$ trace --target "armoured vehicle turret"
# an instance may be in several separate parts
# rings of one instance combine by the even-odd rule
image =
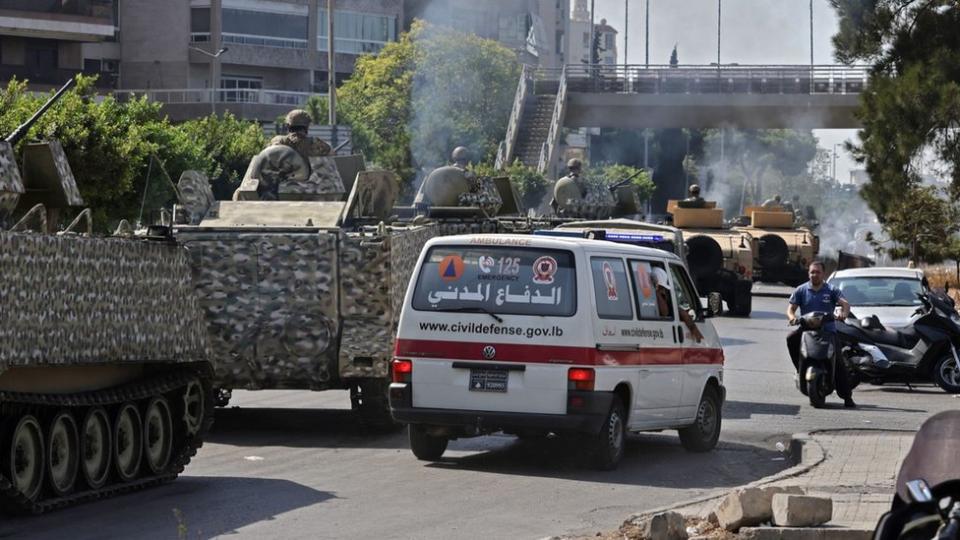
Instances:
[[[779,207],[769,207],[747,206],[740,220],[740,225],[733,229],[748,234],[753,238],[754,268],[753,279],[766,282],[782,282],[792,287],[807,281],[807,265],[816,258],[819,250],[819,239],[808,227],[798,227],[795,223],[794,214]]]
[[[698,290],[701,294],[718,292],[726,303],[731,314],[738,316],[748,316],[752,308],[753,249],[751,236],[747,233],[725,227],[722,210],[716,207],[715,201],[705,201],[702,207],[681,207],[676,200],[669,200],[666,212],[673,215],[673,225],[683,231],[687,249],[687,261]]]
[[[68,89],[69,83],[24,125],[0,143],[0,301],[0,511],[6,513],[36,513],[161,483],[175,478],[193,457],[213,419],[209,364],[205,363],[207,340],[191,283],[185,250],[169,242],[127,238],[93,237],[89,210],[83,211],[63,231],[58,231],[63,212],[84,205],[63,149],[57,142],[23,143],[19,163],[14,151],[34,121]]]

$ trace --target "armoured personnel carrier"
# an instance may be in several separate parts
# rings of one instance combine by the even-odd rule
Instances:
[[[673,215],[673,225],[682,231],[687,249],[687,261],[698,291],[702,294],[718,291],[727,305],[730,313],[737,316],[748,316],[752,308],[753,243],[749,233],[729,228],[724,225],[723,214],[714,201],[705,201],[702,208],[679,207],[677,200],[669,200],[666,212]]]
[[[772,282],[782,282],[792,287],[807,281],[807,265],[816,258],[819,250],[819,239],[809,228],[796,226],[793,213],[785,210],[781,207],[769,207],[747,206],[735,230],[752,236],[754,264],[753,279],[757,281]]]
[[[205,361],[207,339],[191,284],[186,251],[167,241],[93,236],[89,211],[83,211],[65,230],[57,232],[61,211],[84,204],[62,148],[57,142],[24,144],[20,168],[13,150],[33,122],[68,88],[68,84],[24,125],[0,143],[0,381],[0,513],[36,513],[172,480],[183,470],[200,445],[212,421],[212,397],[209,365]]]

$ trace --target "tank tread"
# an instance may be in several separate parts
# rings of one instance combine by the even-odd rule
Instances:
[[[87,489],[59,497],[52,497],[34,501],[24,496],[14,485],[4,472],[0,470],[0,508],[3,513],[16,515],[39,514],[85,502],[109,497],[162,484],[173,480],[182,472],[202,445],[203,440],[213,423],[213,395],[209,370],[185,367],[157,377],[97,391],[63,394],[47,394],[8,392],[0,392],[0,404],[3,414],[37,412],[44,408],[58,409],[82,407],[118,405],[125,402],[138,401],[184,388],[192,380],[199,379],[204,388],[204,416],[199,429],[195,435],[183,437],[165,470],[156,474],[149,474],[131,481],[110,483],[98,489]]]

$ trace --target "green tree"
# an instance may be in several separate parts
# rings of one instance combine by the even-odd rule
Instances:
[[[954,0],[830,0],[839,17],[839,31],[833,38],[837,59],[846,63],[864,61],[872,63],[867,91],[862,94],[858,117],[863,124],[859,143],[848,146],[857,161],[863,163],[871,181],[862,189],[862,195],[884,224],[895,218],[893,212],[902,210],[902,199],[920,185],[924,163],[931,156],[940,173],[952,180],[952,197],[960,193],[960,98],[960,5]]]
[[[200,146],[205,162],[205,172],[210,180],[212,188],[217,199],[229,199],[241,181],[251,158],[257,154],[266,144],[266,138],[262,129],[257,123],[238,119],[229,111],[220,116],[210,116],[185,122],[179,128],[188,138]]]
[[[398,41],[388,44],[377,56],[365,56],[358,60],[353,76],[339,90],[338,109],[353,130],[353,144],[379,165],[398,172],[409,183],[417,170],[432,168],[445,162],[454,146],[468,146],[478,161],[491,161],[508,122],[520,69],[514,53],[496,42],[417,21]]]
[[[960,209],[955,202],[947,198],[941,190],[933,186],[911,186],[909,190],[891,204],[884,227],[896,245],[887,249],[891,256],[898,258],[908,257],[917,262],[936,263],[957,256],[956,242],[944,241],[953,237],[960,229]]]
[[[237,121],[233,116],[201,120],[179,126],[170,123],[162,112],[162,105],[140,98],[121,103],[110,96],[95,99],[94,78],[80,76],[75,88],[70,91],[35,124],[24,141],[56,139],[62,144],[84,201],[93,210],[95,226],[101,231],[111,230],[121,218],[137,220],[143,207],[145,221],[160,208],[169,206],[174,200],[174,191],[162,172],[159,161],[175,182],[181,172],[188,169],[199,170],[215,181],[228,182],[243,174],[247,161],[258,149],[264,138],[257,124]],[[0,90],[0,132],[7,133],[27,119],[50,96],[28,93],[25,82],[13,80]]]
[[[308,99],[304,108],[310,115],[314,123],[320,125],[327,125],[329,121],[329,99],[327,96],[317,95],[311,95]]]

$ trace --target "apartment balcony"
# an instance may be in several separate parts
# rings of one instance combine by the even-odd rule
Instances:
[[[120,90],[112,93],[118,101],[125,101],[135,97],[147,96],[149,100],[163,103],[165,112],[172,121],[181,121],[208,115],[215,111],[219,114],[228,111],[240,118],[265,122],[271,122],[291,109],[304,107],[311,93],[258,89],[218,89],[200,88],[198,89],[176,89]]]
[[[101,41],[114,36],[115,32],[111,11],[105,9],[87,10],[76,13],[45,12],[25,10],[0,10],[0,34],[4,35],[72,41]]]

